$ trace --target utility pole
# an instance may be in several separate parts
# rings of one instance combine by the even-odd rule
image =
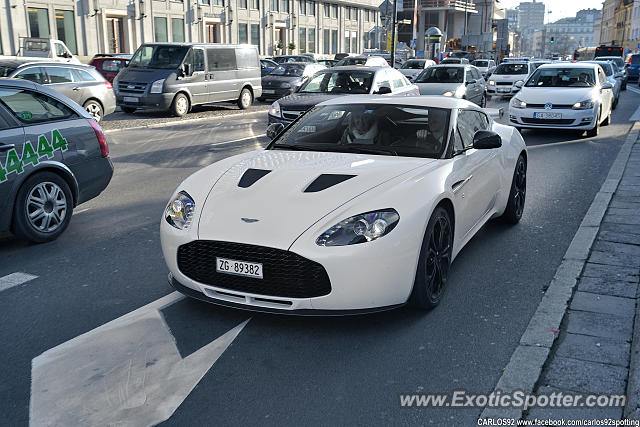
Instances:
[[[395,64],[396,44],[396,36],[397,14],[397,0],[393,0],[392,24],[392,32],[391,55],[391,66],[393,69]]]

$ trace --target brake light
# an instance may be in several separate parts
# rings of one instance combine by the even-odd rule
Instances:
[[[97,122],[93,119],[87,119],[94,131],[98,140],[100,146],[102,157],[107,157],[109,154],[109,150],[107,142],[106,137],[102,129]]]
[[[105,81],[105,87],[106,85],[107,89],[111,89],[113,88],[112,84],[108,81]]]

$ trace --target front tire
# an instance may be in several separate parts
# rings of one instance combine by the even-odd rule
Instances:
[[[601,109],[598,113],[594,127],[586,132],[586,136],[589,137],[594,137],[598,136],[599,132],[601,115]]]
[[[89,100],[84,103],[83,107],[93,118],[97,123],[100,123],[104,115],[104,111],[101,104],[95,100]]]
[[[507,205],[505,211],[501,217],[504,221],[510,224],[517,224],[521,219],[525,204],[526,194],[526,174],[527,166],[526,161],[522,155],[518,159],[515,167]]]
[[[18,193],[14,210],[13,231],[17,236],[30,241],[38,243],[48,242],[56,239],[69,225],[73,209],[72,193],[66,181],[57,174],[50,172],[42,172],[31,176],[23,184]]]
[[[440,302],[444,292],[451,264],[453,240],[453,224],[448,212],[442,207],[436,207],[429,221],[422,244],[413,289],[408,302],[413,306],[423,310],[429,310],[435,308]]]
[[[190,104],[187,96],[182,93],[180,93],[175,96],[171,107],[171,111],[174,116],[181,117],[187,114],[189,110]]]
[[[253,102],[253,96],[251,92],[248,88],[243,88],[238,99],[237,103],[238,107],[242,110],[244,110],[250,107]]]
[[[482,108],[485,108],[486,106],[487,99],[485,95],[483,95],[480,102],[479,106]]]

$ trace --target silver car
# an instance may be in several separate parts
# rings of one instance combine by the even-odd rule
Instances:
[[[0,77],[8,77],[26,80],[44,85],[66,96],[81,106],[98,122],[105,116],[114,112],[116,108],[116,98],[111,84],[92,66],[53,62],[28,62],[16,60],[5,60],[0,62]]]
[[[600,65],[604,71],[607,79],[613,86],[613,100],[612,109],[615,109],[618,103],[623,83],[622,79],[616,77],[616,69],[614,69],[615,66],[608,60],[595,60],[593,61],[583,61],[586,63],[592,63]]]
[[[436,65],[435,61],[427,59],[410,59],[405,62],[402,65],[399,69],[400,73],[401,73],[411,81],[426,68]]]
[[[479,105],[484,108],[486,104],[486,82],[477,68],[467,64],[440,64],[426,69],[414,79],[413,83],[418,86],[421,95],[440,95],[459,98],[466,99]]]

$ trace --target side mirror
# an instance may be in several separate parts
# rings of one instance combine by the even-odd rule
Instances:
[[[473,80],[470,80],[466,81],[466,85],[469,85],[474,84],[478,81],[471,79]]]
[[[393,92],[389,86],[381,86],[377,92],[374,93],[380,95],[390,94]]]
[[[525,83],[521,80],[520,80],[515,83],[515,87],[520,88],[522,88],[524,84]]]
[[[607,82],[602,83],[601,88],[602,89],[606,90],[610,90],[614,88],[613,87],[612,83],[611,83],[607,81]]]
[[[284,129],[286,127],[281,123],[271,123],[267,128],[266,132],[266,136],[271,140],[275,139]]]
[[[491,149],[498,148],[502,146],[502,141],[500,136],[496,133],[492,131],[480,130],[475,133],[473,140],[473,148],[478,149]]]
[[[503,117],[504,115],[504,108],[484,108],[484,111],[491,117],[495,120],[497,120]]]

